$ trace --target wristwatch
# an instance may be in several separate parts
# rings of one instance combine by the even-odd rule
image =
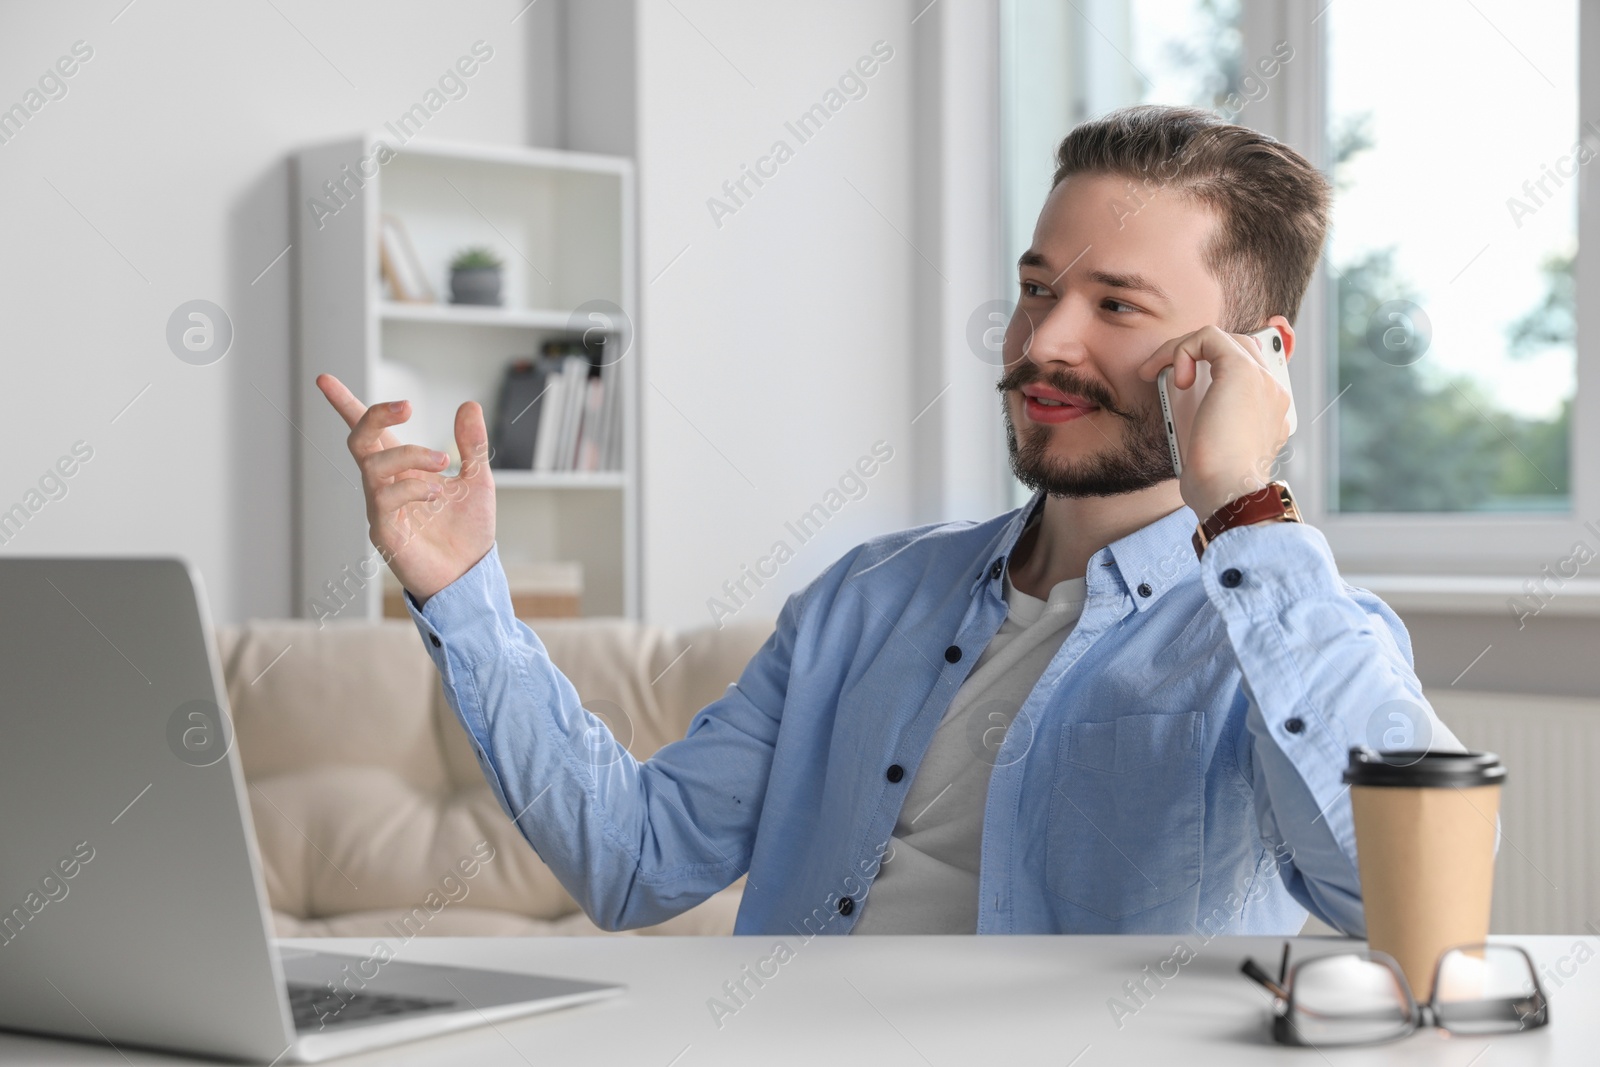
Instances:
[[[1202,556],[1206,546],[1225,530],[1269,520],[1304,522],[1286,481],[1274,481],[1260,489],[1236,498],[1223,506],[1198,525],[1192,541],[1198,558]]]

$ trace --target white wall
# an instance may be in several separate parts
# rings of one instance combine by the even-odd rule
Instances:
[[[8,209],[0,256],[0,338],[5,364],[0,400],[0,511],[17,502],[76,440],[88,441],[95,456],[67,482],[67,495],[44,506],[0,553],[156,553],[185,555],[199,564],[218,620],[290,614],[291,445],[290,406],[290,255],[256,278],[289,243],[288,157],[300,147],[384,122],[410,106],[479,38],[495,50],[461,97],[430,119],[428,136],[518,144],[560,137],[547,88],[557,82],[549,39],[553,5],[539,4],[513,23],[525,0],[436,3],[366,1],[333,6],[302,0],[244,5],[111,0],[91,5],[7,5],[0,17],[0,107],[9,107],[76,41],[87,41],[94,54],[67,82],[67,96],[47,103],[0,151],[0,196]],[[167,318],[177,304],[207,298],[227,310],[236,330],[231,352],[212,367],[192,367],[174,358],[163,339]]]
[[[913,461],[909,422],[922,405],[911,387],[913,286],[937,283],[906,239],[913,226],[913,62],[908,6],[830,2],[778,7],[702,0],[690,4],[639,4],[637,37],[641,219],[641,325],[646,371],[642,382],[646,608],[652,620],[677,625],[710,622],[709,597],[725,597],[722,586],[785,540],[795,555],[741,612],[775,615],[784,598],[861,540],[910,524]],[[784,526],[819,501],[878,440],[894,450],[859,500],[847,501],[808,544]],[[893,55],[805,144],[785,126],[816,102],[880,40]],[[721,189],[783,140],[795,154],[718,225],[706,204],[712,196],[734,204]]]

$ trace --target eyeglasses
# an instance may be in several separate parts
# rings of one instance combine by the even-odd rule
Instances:
[[[1442,954],[1436,966],[1432,996],[1427,1004],[1418,1005],[1398,963],[1386,953],[1375,951],[1318,956],[1289,966],[1290,943],[1286,941],[1276,981],[1254,960],[1245,959],[1240,970],[1274,995],[1273,1038],[1286,1045],[1329,1046],[1379,1043],[1404,1037],[1424,1026],[1436,1026],[1458,1035],[1504,1034],[1544,1026],[1549,1022],[1548,1004],[1530,957],[1523,949],[1508,945],[1473,944],[1453,947]]]

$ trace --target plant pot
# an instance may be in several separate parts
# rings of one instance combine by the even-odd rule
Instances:
[[[451,276],[452,302],[458,304],[481,305],[501,305],[501,268],[469,268],[453,270]]]

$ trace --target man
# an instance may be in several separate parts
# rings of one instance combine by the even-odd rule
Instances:
[[[1340,779],[1349,747],[1399,719],[1425,744],[1454,741],[1424,700],[1403,625],[1378,598],[1341,581],[1323,535],[1295,518],[1268,477],[1286,437],[1287,395],[1265,370],[1247,333],[1275,324],[1287,338],[1326,234],[1329,193],[1325,179],[1288,147],[1198,110],[1143,106],[1076,127],[1059,148],[1056,178],[1019,271],[1019,292],[1000,381],[1014,473],[1036,493],[1025,507],[987,521],[932,524],[874,538],[847,553],[783,604],[775,631],[723,697],[697,713],[685,737],[639,763],[607,735],[597,748],[574,686],[553,667],[537,634],[515,619],[494,543],[494,496],[481,409],[466,403],[455,418],[464,471],[445,480],[446,456],[398,443],[388,428],[406,420],[405,401],[365,408],[331,377],[318,383],[353,429],[348,441],[362,471],[373,538],[408,591],[408,606],[498,800],[589,916],[605,930],[652,925],[684,911],[748,872],[735,933],[1297,933],[1309,911],[1352,936],[1364,931],[1350,802]],[[1203,359],[1214,379],[1196,414],[1182,479],[1173,479],[1153,382],[1167,364],[1186,389]]]

